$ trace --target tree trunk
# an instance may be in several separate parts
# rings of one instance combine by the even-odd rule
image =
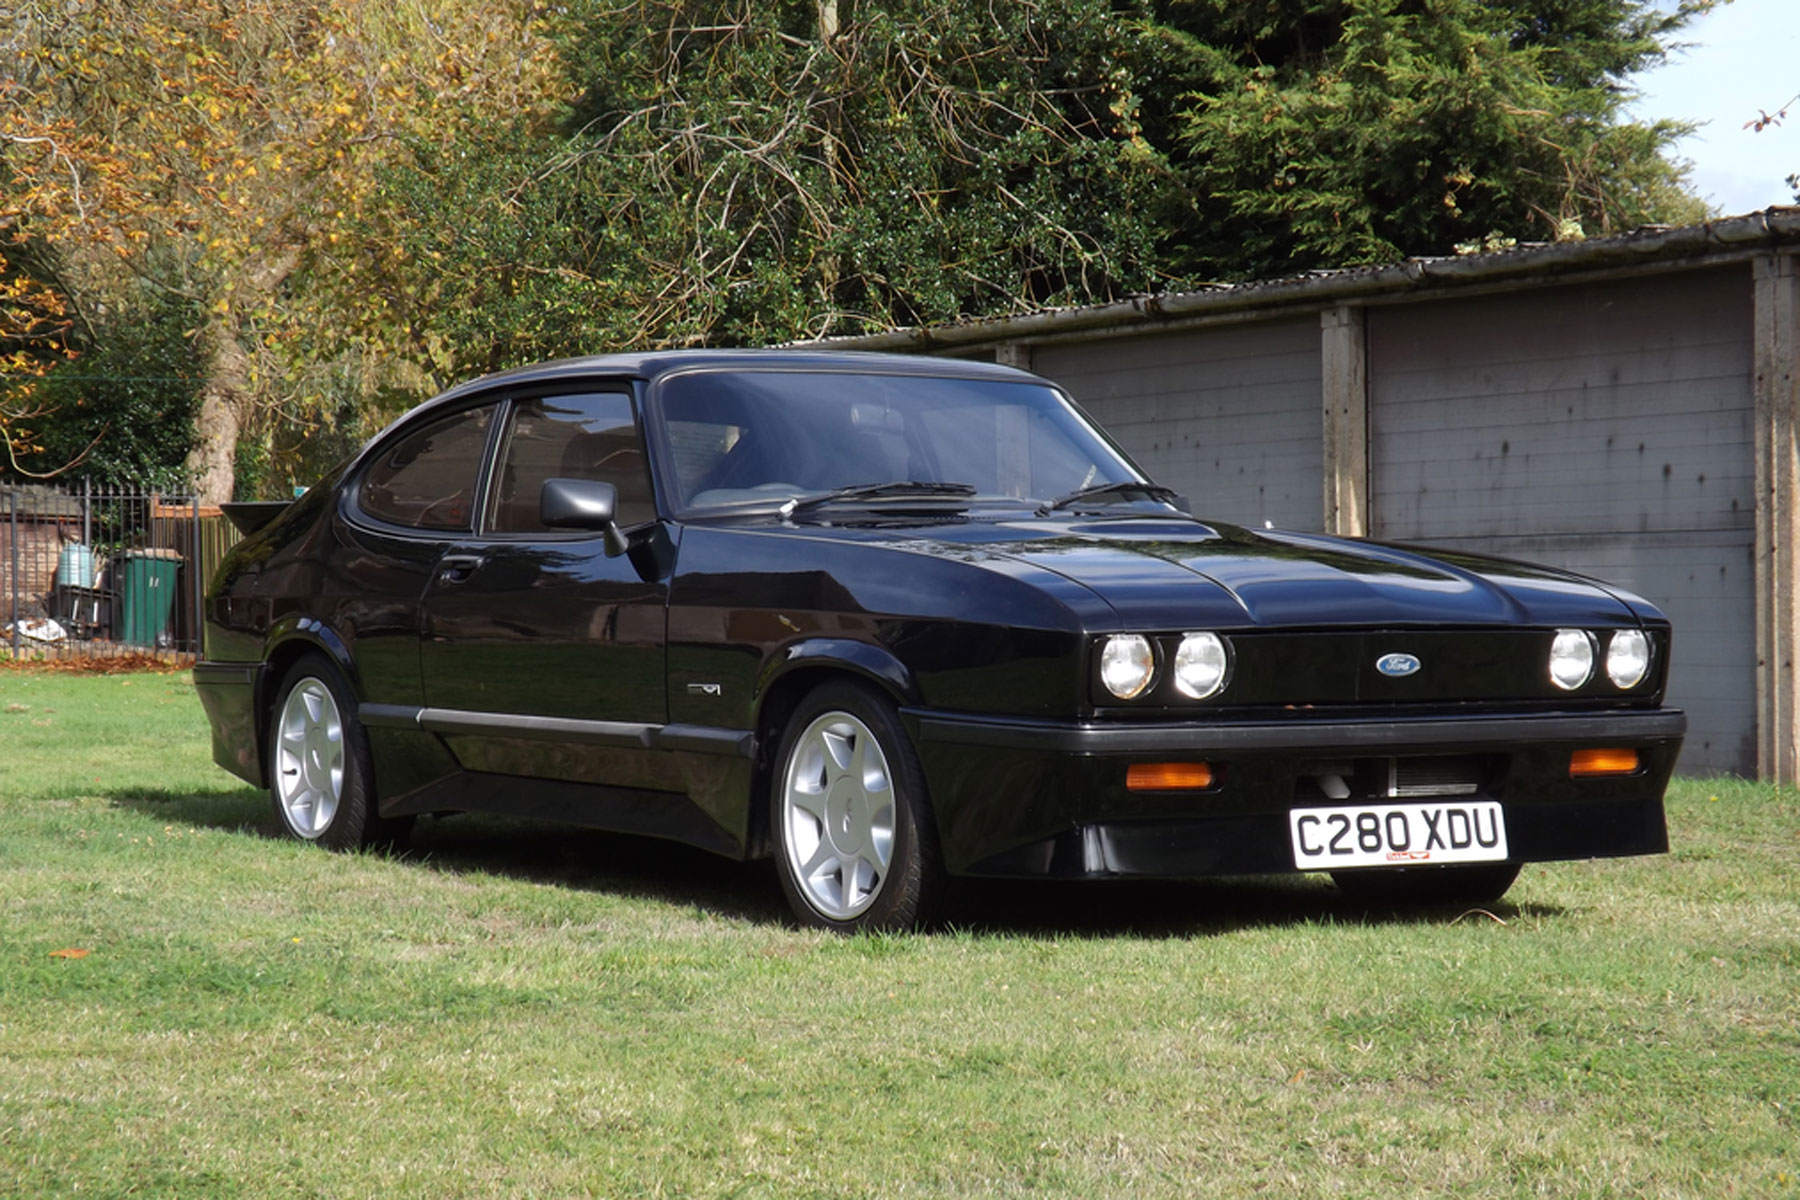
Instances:
[[[250,362],[225,316],[214,316],[201,331],[208,370],[195,420],[195,440],[185,463],[200,503],[208,505],[220,504],[234,499],[236,450],[240,428],[240,414],[250,397]]]

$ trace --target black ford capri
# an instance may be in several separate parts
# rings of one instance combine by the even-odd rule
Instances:
[[[1684,714],[1663,706],[1671,629],[1642,598],[1565,572],[1504,561],[1196,520],[1048,381],[1005,367],[909,357],[790,351],[693,351],[560,361],[477,380],[414,409],[232,550],[207,597],[205,659],[194,669],[220,765],[267,789],[292,836],[339,849],[403,838],[416,814],[488,810],[678,840],[738,859],[771,856],[798,919],[833,929],[901,929],[930,920],[951,877],[1172,878],[1323,870],[1348,893],[1389,903],[1496,899],[1526,862],[1664,851],[1663,794],[1686,728]]]

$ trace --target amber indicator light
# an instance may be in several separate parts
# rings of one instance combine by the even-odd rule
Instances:
[[[1640,764],[1638,752],[1632,749],[1614,748],[1580,750],[1573,753],[1571,760],[1570,773],[1572,777],[1582,777],[1631,774],[1638,770]]]
[[[1129,765],[1127,775],[1127,788],[1134,791],[1194,790],[1211,787],[1215,777],[1210,763],[1138,763]]]

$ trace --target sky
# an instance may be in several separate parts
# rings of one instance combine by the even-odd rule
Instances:
[[[1732,0],[1687,26],[1675,40],[1690,44],[1657,69],[1635,76],[1631,82],[1642,94],[1631,109],[1640,120],[1667,118],[1704,122],[1699,131],[1675,145],[1675,155],[1693,162],[1690,185],[1718,215],[1738,215],[1796,202],[1784,179],[1800,172],[1800,23],[1800,0]],[[1780,125],[1759,132],[1743,127],[1763,110],[1773,114],[1786,105],[1789,115]]]

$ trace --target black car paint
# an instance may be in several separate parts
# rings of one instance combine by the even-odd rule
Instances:
[[[324,653],[349,679],[374,753],[383,814],[486,808],[674,838],[737,857],[762,853],[767,763],[786,714],[821,680],[848,674],[881,689],[898,705],[924,765],[946,864],[953,873],[1080,876],[1288,871],[1286,814],[1323,770],[1411,755],[1469,757],[1486,793],[1505,801],[1517,861],[1663,850],[1662,795],[1685,725],[1661,704],[1670,642],[1666,620],[1647,602],[1559,571],[1467,556],[1210,523],[1145,503],[1068,510],[894,503],[808,512],[680,513],[657,482],[658,521],[633,531],[631,552],[613,556],[591,531],[531,537],[434,536],[385,527],[359,516],[348,489],[370,449],[232,552],[207,603],[206,660],[195,670],[221,765],[261,784],[271,692],[300,652]],[[1235,654],[1231,687],[1210,702],[1184,701],[1165,687],[1131,704],[1113,700],[1096,683],[1095,637],[1120,630],[1170,639],[1195,628],[1226,634]],[[465,385],[407,415],[396,429],[458,404],[570,382],[630,387],[640,407],[670,371],[760,369],[768,355],[723,353],[578,359]],[[1653,677],[1624,697],[1599,680],[1574,694],[1549,694],[1541,667],[1553,630],[1643,627],[1655,641]],[[781,354],[782,368],[1028,378],[1004,369],[912,359]],[[1136,793],[1123,786],[1125,764],[1174,756],[1216,761],[1217,782],[1200,792]],[[1638,773],[1620,778],[1571,780],[1568,751],[1588,745],[1630,745],[1643,755]],[[1415,653],[1425,667],[1412,677],[1386,678],[1373,665],[1390,652]]]

